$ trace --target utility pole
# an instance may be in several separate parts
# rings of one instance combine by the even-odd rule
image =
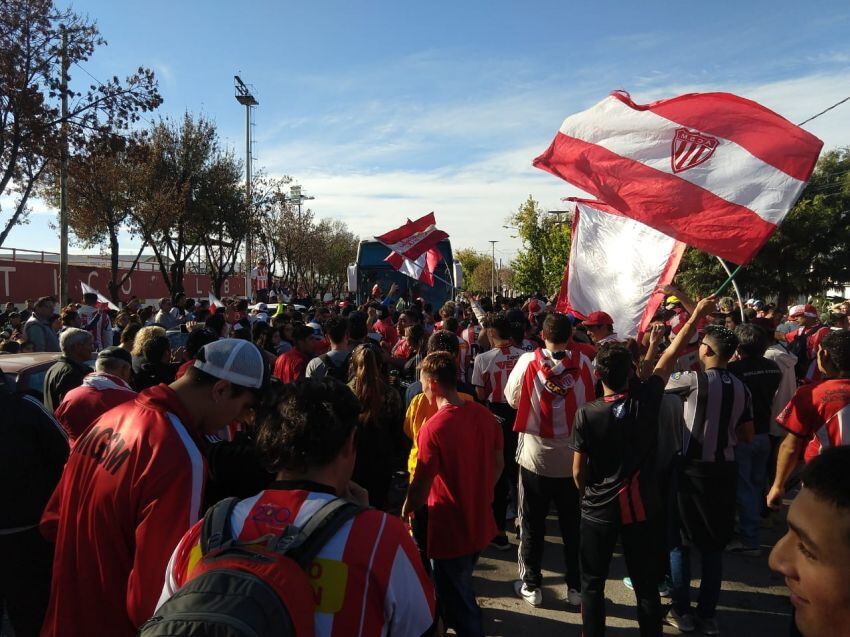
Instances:
[[[245,162],[246,172],[246,200],[248,220],[248,229],[245,240],[245,281],[246,297],[251,300],[251,272],[253,263],[252,246],[252,219],[253,215],[252,194],[252,155],[251,132],[251,109],[259,104],[251,92],[238,75],[234,77],[236,96],[238,102],[246,107],[246,158]]]
[[[61,130],[60,169],[60,264],[59,287],[59,308],[64,307],[68,297],[68,220],[67,197],[68,145],[68,101],[67,97],[68,87],[68,34],[65,25],[61,26],[62,40],[61,63],[61,115],[62,119]]]
[[[499,241],[495,240],[490,240],[492,250],[491,263],[491,300],[495,302],[495,244]]]

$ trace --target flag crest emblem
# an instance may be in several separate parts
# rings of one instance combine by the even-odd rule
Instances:
[[[682,127],[676,129],[672,143],[671,164],[674,173],[679,173],[704,163],[713,155],[719,143],[716,138]]]

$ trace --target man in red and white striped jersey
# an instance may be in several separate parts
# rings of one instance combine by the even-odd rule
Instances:
[[[256,267],[251,270],[251,280],[253,288],[255,301],[260,302],[268,302],[269,282],[268,270],[265,258],[260,258],[257,263]]]
[[[512,326],[505,312],[500,312],[486,324],[487,335],[492,348],[476,357],[473,364],[472,383],[476,388],[477,397],[481,402],[486,402],[489,408],[501,421],[504,443],[504,457],[505,469],[496,485],[493,504],[494,514],[499,533],[493,542],[494,547],[503,550],[509,549],[510,545],[505,530],[507,508],[511,485],[515,490],[517,483],[517,465],[516,461],[517,433],[513,430],[517,411],[508,404],[505,394],[505,387],[511,372],[519,358],[526,352],[511,344],[511,336]]]
[[[133,636],[154,611],[170,553],[183,533],[200,518],[207,466],[202,452],[204,435],[213,433],[237,419],[244,419],[257,400],[257,392],[268,375],[261,352],[245,340],[225,339],[208,344],[198,352],[194,366],[178,381],[149,388],[130,401],[113,408],[97,420],[77,439],[58,485],[42,516],[42,534],[56,542],[50,602],[41,634],[46,637],[71,635],[85,637],[92,635]]]
[[[576,412],[581,405],[595,398],[595,385],[590,358],[573,348],[570,342],[573,322],[564,314],[549,314],[544,321],[542,334],[546,347],[525,354],[519,358],[507,381],[505,392],[507,403],[518,410],[514,429],[518,434],[520,548],[518,553],[520,581],[515,582],[515,592],[533,606],[542,604],[541,567],[546,521],[551,501],[555,502],[564,546],[567,588],[566,601],[572,605],[578,605],[581,598],[578,547],[580,516],[578,491],[572,477],[572,451],[568,445]]]
[[[777,509],[781,506],[785,491],[784,485],[797,463],[801,452],[805,446],[805,462],[810,461],[828,447],[850,445],[850,331],[842,330],[829,333],[820,343],[816,358],[816,363],[825,380],[818,383],[809,383],[799,387],[789,403],[777,418],[777,423],[789,432],[781,444],[778,452],[774,483],[768,495],[768,505]]]
[[[248,543],[271,534],[279,535],[292,525],[300,528],[327,502],[341,496],[367,503],[368,495],[350,481],[356,457],[356,432],[360,405],[349,388],[330,379],[308,379],[281,386],[258,415],[257,449],[266,467],[277,472],[277,481],[267,489],[235,505],[230,521],[235,538]],[[414,543],[400,520],[375,509],[366,509],[350,520],[325,544],[307,571],[316,599],[315,617],[316,637],[382,636],[419,637],[432,628],[435,606],[433,586],[424,571]],[[160,605],[188,580],[200,556],[199,536],[202,522],[197,523],[180,541],[168,564]]]

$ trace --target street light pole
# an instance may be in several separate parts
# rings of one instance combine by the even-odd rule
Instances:
[[[60,262],[59,285],[59,307],[64,307],[68,300],[68,213],[67,192],[68,142],[67,136],[68,128],[68,51],[68,35],[67,30],[63,24],[61,29],[62,37],[61,66],[61,113],[62,121],[61,128],[60,191]]]
[[[492,250],[491,263],[491,300],[495,302],[495,244],[499,241],[495,240],[490,240]]]
[[[252,253],[252,219],[253,215],[252,194],[252,160],[251,137],[251,109],[259,104],[251,92],[238,75],[234,77],[236,96],[238,102],[246,107],[246,200],[248,220],[248,228],[245,240],[245,283],[246,297],[251,300],[251,271],[253,262]]]

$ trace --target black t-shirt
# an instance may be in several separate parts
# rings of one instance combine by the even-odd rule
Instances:
[[[635,382],[627,393],[601,398],[580,407],[576,415],[569,445],[587,456],[587,476],[582,502],[582,516],[599,522],[627,524],[644,521],[658,510],[659,504],[655,474],[655,459],[658,442],[659,411],[664,391],[664,381],[654,374],[644,383]]]
[[[752,399],[754,429],[756,434],[765,434],[769,432],[772,409],[772,403],[781,382],[782,372],[776,363],[764,357],[754,357],[729,363],[728,370],[740,379],[750,391]]]

